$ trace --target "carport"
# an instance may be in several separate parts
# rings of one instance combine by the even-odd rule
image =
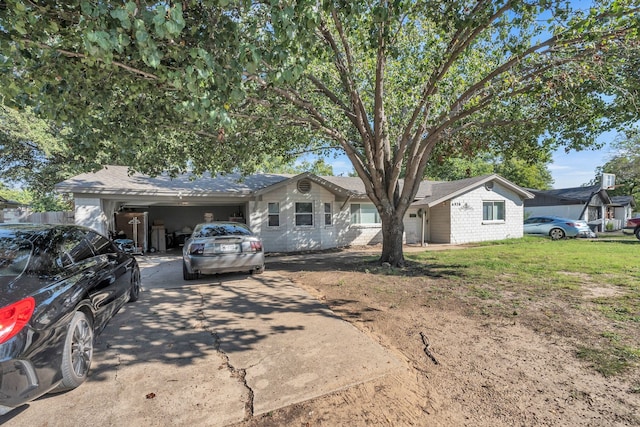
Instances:
[[[154,249],[159,251],[180,245],[190,234],[195,225],[208,219],[245,222],[249,211],[249,202],[255,198],[255,191],[286,179],[283,175],[262,175],[258,178],[235,175],[212,177],[207,175],[200,177],[190,174],[173,177],[166,175],[150,177],[139,174],[130,175],[126,166],[109,166],[96,173],[81,174],[56,185],[56,191],[74,194],[76,223],[88,226],[105,234],[113,234],[118,237],[136,240],[145,252]]]

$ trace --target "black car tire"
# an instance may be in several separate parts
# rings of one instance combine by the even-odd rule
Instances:
[[[638,227],[637,229],[636,227],[635,234],[636,237],[639,241],[640,239],[640,227]]]
[[[132,273],[131,280],[131,287],[129,293],[129,302],[134,302],[138,300],[141,289],[141,285],[140,272],[137,267]]]
[[[186,266],[186,263],[183,262],[183,276],[184,280],[195,280],[199,278],[199,274],[197,273],[189,273]]]
[[[75,388],[82,384],[87,378],[91,363],[93,354],[94,334],[91,322],[85,313],[81,311],[77,311],[74,315],[69,325],[62,354],[62,363],[61,367],[62,377],[62,381],[56,390],[66,390]]]
[[[262,274],[264,271],[264,266],[256,268],[250,271],[252,275],[258,274]]]
[[[550,230],[549,235],[550,236],[552,240],[559,240],[564,238],[565,236],[565,231],[559,228],[554,228]]]

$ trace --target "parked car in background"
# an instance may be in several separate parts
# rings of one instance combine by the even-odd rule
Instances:
[[[202,274],[213,274],[231,272],[249,271],[254,274],[262,273],[264,269],[264,255],[262,242],[245,224],[234,222],[209,222],[196,225],[191,236],[185,243],[183,249],[183,276],[186,281],[196,279]]]
[[[135,258],[118,250],[111,240],[87,228],[70,225],[0,224],[0,416],[8,411],[53,390],[58,391],[77,387],[86,380],[92,362],[94,337],[101,332],[112,317],[126,302],[138,300],[140,289],[140,271]]]
[[[627,221],[626,227],[624,227],[624,230],[631,230],[640,241],[640,217],[635,217],[637,218],[632,218]]]
[[[553,240],[562,239],[566,237],[596,237],[596,234],[591,230],[586,221],[582,220],[576,220],[551,216],[537,216],[528,218],[524,222],[524,234],[533,234],[549,236]]]

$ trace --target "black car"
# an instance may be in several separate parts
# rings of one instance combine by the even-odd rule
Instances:
[[[70,225],[0,224],[0,415],[48,392],[75,388],[85,381],[92,361],[94,338],[125,303],[138,300],[140,289],[140,271],[135,257],[119,250],[111,240],[88,228]]]

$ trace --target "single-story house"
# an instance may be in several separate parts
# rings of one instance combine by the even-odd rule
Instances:
[[[631,196],[611,196],[611,203],[608,207],[607,214],[608,221],[614,221],[616,230],[626,226],[628,219],[632,218],[636,207],[635,199]]]
[[[610,197],[607,191],[599,183],[591,186],[567,188],[563,189],[543,190],[527,189],[530,193],[534,194],[535,198],[525,200],[524,207],[525,217],[544,215],[550,215],[573,219],[583,219],[594,229],[598,231],[613,230],[620,230],[631,216],[635,207],[635,202],[631,196],[624,196]]]
[[[21,203],[10,200],[8,200],[0,196],[0,223],[3,223],[5,220],[5,209],[14,209],[20,206],[20,204]]]
[[[174,178],[167,176],[151,177],[136,173],[130,175],[126,166],[108,166],[97,172],[81,174],[55,185],[58,192],[73,193],[76,223],[91,227],[105,234],[110,233],[136,240],[143,250],[153,249],[161,251],[182,244],[197,223],[212,220],[228,220],[245,222],[263,239],[266,252],[285,252],[382,243],[381,222],[376,209],[366,195],[363,182],[358,177],[319,176],[309,173],[296,175],[278,174],[258,174],[245,177],[234,175],[196,177],[188,174]],[[449,182],[422,181],[415,201],[405,216],[405,243],[460,243],[521,237],[523,233],[523,214],[524,200],[534,197],[531,193],[495,174]]]

